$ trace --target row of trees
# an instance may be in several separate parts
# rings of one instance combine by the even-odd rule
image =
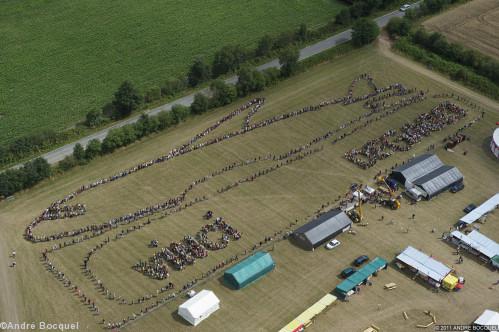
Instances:
[[[52,173],[51,167],[44,158],[38,158],[30,162],[25,163],[24,166],[18,169],[13,169],[0,173],[0,197],[6,197],[10,196],[14,193],[33,186],[42,180],[49,177]]]
[[[477,90],[478,91],[495,99],[499,99],[499,86],[483,76],[479,75],[469,68],[458,63],[446,60],[434,53],[412,42],[411,38],[407,37],[399,38],[394,45],[397,49],[407,54],[416,60],[435,70],[448,75],[454,80],[460,81],[465,85]]]
[[[27,135],[17,139],[6,145],[0,146],[0,166],[15,162],[28,157],[33,154],[41,151],[58,143],[66,141],[71,137],[75,136],[79,131],[74,129],[65,132],[59,133],[52,130],[45,130],[38,133]]]
[[[466,48],[459,44],[448,42],[446,38],[441,34],[437,32],[430,33],[425,31],[422,27],[412,34],[412,39],[415,43],[436,54],[437,54],[445,59],[468,67],[478,74],[487,78],[499,86],[499,62],[474,50]]]

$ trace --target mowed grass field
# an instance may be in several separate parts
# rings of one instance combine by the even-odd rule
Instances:
[[[455,8],[440,15],[435,16],[424,22],[424,26],[433,31],[441,32],[451,40],[475,49],[485,54],[499,59],[499,3],[494,0],[474,0]]]
[[[316,319],[309,331],[361,331],[372,323],[387,331],[417,331],[415,325],[428,323],[421,311],[429,309],[436,313],[439,323],[470,323],[484,308],[499,309],[498,288],[489,288],[497,279],[497,274],[468,257],[462,265],[455,265],[454,249],[437,238],[461,217],[463,207],[470,203],[480,203],[499,190],[498,163],[488,151],[489,138],[495,125],[494,110],[486,109],[485,119],[464,132],[472,138],[454,149],[453,153],[444,151],[441,146],[442,139],[479,114],[471,109],[468,118],[425,139],[410,152],[396,154],[368,170],[361,170],[343,158],[344,152],[380,135],[389,128],[396,128],[438,104],[442,98],[429,98],[368,126],[361,131],[333,145],[330,140],[322,142],[323,150],[220,195],[216,189],[275,163],[267,161],[236,169],[204,183],[189,194],[188,199],[206,195],[208,200],[162,219],[107,245],[92,257],[90,267],[97,277],[119,297],[135,298],[150,294],[170,280],[179,286],[206,271],[219,261],[240,253],[277,231],[286,230],[296,218],[301,225],[323,204],[343,195],[352,182],[369,183],[376,172],[424,151],[429,144],[436,144],[438,154],[444,162],[458,166],[465,177],[466,189],[457,194],[444,193],[432,201],[409,205],[405,200],[401,209],[394,212],[378,207],[364,206],[367,227],[354,226],[357,235],[343,234],[338,238],[343,244],[331,252],[321,248],[313,252],[304,251],[285,240],[268,247],[277,265],[274,271],[246,289],[235,291],[223,286],[219,274],[195,289],[212,289],[221,300],[221,309],[195,329],[201,331],[276,331],[340,283],[338,275],[357,255],[381,256],[389,260],[408,245],[412,245],[456,268],[467,280],[465,289],[459,293],[435,293],[393,268],[380,272],[370,287],[365,287],[348,302],[340,302]],[[189,120],[175,129],[152,137],[56,178],[42,183],[30,191],[18,194],[16,200],[0,203],[1,243],[4,252],[15,248],[18,254],[17,267],[9,270],[20,319],[30,321],[79,321],[81,330],[99,331],[101,319],[119,320],[148,305],[123,305],[103,298],[94,285],[82,272],[80,265],[85,254],[108,235],[113,238],[123,227],[96,238],[51,254],[49,259],[95,301],[101,311],[100,317],[92,315],[85,306],[44,268],[39,259],[39,251],[56,243],[31,244],[22,239],[22,232],[26,224],[51,203],[84,184],[160,155],[181,144],[238,106],[233,105]],[[174,196],[194,180],[234,161],[246,160],[268,153],[284,153],[366,112],[359,103],[349,106],[332,106],[266,127],[152,167],[79,196],[77,201],[87,204],[88,214],[76,219],[46,223],[34,230],[38,234],[48,234],[106,220]],[[323,100],[345,95],[352,78],[368,72],[379,87],[398,82],[410,87],[429,90],[430,94],[454,91],[384,57],[373,47],[367,47],[301,74],[264,93],[267,102],[251,121],[256,121],[318,103]],[[151,239],[158,239],[161,247],[195,232],[205,223],[200,216],[210,209],[244,234],[242,239],[179,272],[174,271],[169,279],[162,281],[152,280],[130,269],[133,264],[152,255],[156,250],[146,247]],[[183,296],[126,327],[123,331],[189,331],[193,329],[175,314]],[[499,241],[499,216],[496,211],[481,228],[483,233]],[[244,112],[209,135],[216,136],[240,127]],[[394,281],[400,286],[392,292],[383,291],[382,285]],[[361,81],[353,94],[365,94],[369,87]],[[404,321],[402,310],[409,312],[410,320]],[[415,212],[415,221],[409,218]]]
[[[98,109],[111,100],[112,94],[124,80],[131,80],[142,90],[158,85],[185,72],[196,57],[204,57],[210,61],[215,52],[223,46],[238,44],[254,48],[258,39],[267,33],[273,34],[294,29],[304,22],[312,28],[330,21],[343,6],[339,0],[287,0],[265,1],[189,0],[185,1],[167,0],[104,2],[95,0],[75,1],[35,1],[31,0],[19,2],[0,1],[0,73],[0,144],[25,134],[42,129],[62,130],[83,119],[88,111]]]

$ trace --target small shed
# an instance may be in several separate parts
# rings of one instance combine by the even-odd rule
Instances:
[[[179,306],[178,310],[178,314],[191,324],[197,326],[200,322],[209,317],[209,316],[220,308],[220,302],[218,298],[212,291],[208,290],[202,290],[194,296]]]
[[[333,209],[321,215],[293,232],[293,241],[301,247],[308,250],[312,250],[325,243],[336,236],[344,232],[348,231],[351,227],[352,222],[348,215],[340,209]]]
[[[224,274],[224,280],[227,284],[236,289],[240,289],[243,288],[267,274],[275,268],[275,263],[269,253],[260,251],[249,257],[232,267],[226,270]]]

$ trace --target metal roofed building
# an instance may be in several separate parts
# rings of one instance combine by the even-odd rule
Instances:
[[[416,157],[410,160],[406,163],[395,168],[392,172],[391,177],[398,181],[400,183],[405,185],[408,182],[412,183],[415,180],[439,168],[444,165],[437,155],[433,154],[424,154]]]
[[[396,257],[397,260],[408,266],[419,275],[435,286],[439,287],[442,281],[447,275],[451,273],[451,269],[442,263],[436,260],[424,253],[416,249],[409,245],[405,250]]]
[[[352,222],[346,213],[339,209],[333,209],[321,215],[293,232],[293,240],[301,247],[308,250],[313,250],[338,235],[350,229]]]
[[[421,189],[427,194],[427,199],[431,198],[435,196],[444,191],[448,190],[453,184],[459,183],[463,181],[463,176],[459,170],[455,166],[444,165],[429,173],[415,180],[414,179],[414,184]]]
[[[238,263],[224,272],[224,281],[232,287],[236,289],[240,289],[259,279],[275,268],[275,264],[270,254],[269,253],[260,251]]]
[[[464,177],[460,171],[455,167],[446,165],[434,154],[423,154],[412,159],[403,165],[398,166],[391,172],[390,177],[405,186],[409,190],[414,190],[418,189],[421,193],[422,197],[429,199],[448,189],[453,185],[462,182]]]

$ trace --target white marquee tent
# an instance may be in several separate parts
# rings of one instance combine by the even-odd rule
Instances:
[[[217,311],[220,307],[219,305],[220,301],[216,295],[212,291],[208,290],[203,290],[179,306],[178,314],[191,324],[195,326],[205,319],[209,317],[213,312]]]
[[[415,269],[420,273],[440,283],[451,271],[451,269],[442,263],[436,260],[422,252],[410,246],[401,253],[396,257],[398,260]]]
[[[499,326],[499,313],[486,309],[474,322],[475,325],[484,326]],[[486,331],[498,331],[495,329],[491,329],[493,330],[483,330]]]
[[[475,230],[470,233],[466,235],[458,231],[453,231],[450,235],[459,240],[463,243],[470,247],[479,252],[490,259],[491,258],[499,254],[499,244],[492,240],[487,237],[476,230]]]
[[[460,223],[465,224],[471,224],[478,220],[479,219],[484,215],[496,209],[499,205],[499,193],[496,193],[496,194],[479,206],[464,216],[460,219]]]

